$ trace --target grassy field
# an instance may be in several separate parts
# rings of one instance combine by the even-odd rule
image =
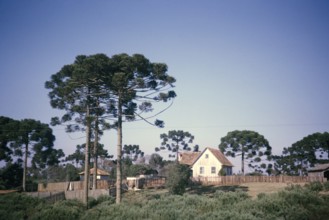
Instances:
[[[89,201],[89,209],[87,210],[84,204],[76,200],[65,200],[54,203],[48,203],[41,199],[30,197],[21,193],[10,193],[0,195],[0,219],[28,219],[35,220],[39,219],[56,220],[88,220],[93,219],[98,220],[131,220],[174,220],[178,219],[183,220],[203,220],[214,219],[225,220],[229,219],[240,220],[263,220],[284,219],[327,220],[329,215],[329,182],[324,184],[320,183],[305,184],[304,187],[295,185],[276,183],[250,183],[242,185],[232,186],[206,186],[194,185],[186,190],[188,191],[182,196],[176,195],[170,195],[166,189],[150,189],[135,191],[129,191],[123,194],[122,204],[115,204],[115,199],[108,196],[104,196],[97,199]]]
[[[253,198],[256,198],[258,194],[262,193],[266,194],[270,194],[278,192],[283,190],[287,187],[293,185],[290,183],[268,183],[246,183],[241,185],[223,186],[206,186],[196,185],[187,189],[186,194],[199,195],[207,196],[211,198],[216,191],[232,192],[241,191],[245,192]],[[124,194],[123,197],[126,201],[130,202],[136,200],[142,199],[142,197],[153,198],[157,196],[167,194],[169,190],[163,189],[145,189],[147,190],[134,191],[130,191]],[[298,185],[304,186],[304,183],[299,183]]]
[[[268,183],[264,182],[266,183],[246,183],[241,185],[241,187],[246,187],[246,192],[253,198],[257,197],[258,194],[263,193],[268,194],[277,192],[283,190],[287,187],[293,185],[289,183]],[[305,184],[303,183],[302,183],[297,184],[302,186]]]

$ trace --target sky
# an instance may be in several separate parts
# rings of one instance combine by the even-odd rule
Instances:
[[[0,115],[16,119],[32,118],[48,124],[53,116],[60,116],[65,112],[51,108],[47,90],[44,86],[45,82],[65,65],[73,63],[76,56],[104,53],[110,57],[118,53],[142,54],[152,62],[166,63],[169,67],[168,74],[176,78],[175,89],[177,96],[172,107],[157,117],[165,122],[165,128],[160,129],[140,121],[123,124],[123,144],[137,144],[147,154],[152,154],[161,143],[160,134],[173,130],[185,130],[195,136],[193,144],[198,144],[201,150],[207,147],[217,148],[221,138],[231,131],[238,130],[253,130],[264,136],[273,148],[273,154],[280,155],[284,147],[288,147],[311,133],[329,131],[329,2],[324,0],[279,0],[275,1],[213,0],[196,1],[172,0],[106,1],[66,0],[50,1],[32,0],[28,1],[8,0],[0,0]],[[67,155],[74,152],[76,144],[82,144],[84,140],[84,133],[76,133],[66,134],[64,126],[51,127],[56,137],[55,148],[62,148]],[[105,133],[101,140],[110,154],[116,155],[116,131],[112,130]],[[232,162],[239,169],[239,161]]]

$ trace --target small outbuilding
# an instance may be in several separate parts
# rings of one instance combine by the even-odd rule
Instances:
[[[314,167],[308,169],[308,176],[313,177],[323,177],[327,179],[328,181],[329,177],[329,163],[325,163],[327,164],[318,164]]]

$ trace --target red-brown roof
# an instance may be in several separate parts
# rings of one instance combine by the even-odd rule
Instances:
[[[105,176],[109,176],[110,174],[106,171],[98,168],[97,171],[97,175]],[[93,175],[95,173],[94,168],[91,168],[90,171],[90,175]],[[80,172],[79,175],[84,175],[84,171],[82,172]]]
[[[233,166],[232,164],[225,156],[220,150],[212,148],[207,148],[205,148],[210,150],[208,151],[211,151],[216,158],[223,164],[221,165],[229,166]]]
[[[192,165],[201,153],[202,152],[181,152],[183,153],[179,153],[179,163],[188,165]]]
[[[232,163],[230,162],[220,150],[207,147],[209,148],[205,148],[202,152],[185,152],[179,153],[179,163],[189,165],[191,166],[192,165],[196,162],[207,149],[217,158],[217,160],[225,166],[229,166],[233,167]]]
[[[323,171],[329,169],[329,163],[325,163],[327,164],[317,164],[315,167],[311,168],[308,169],[309,172]]]

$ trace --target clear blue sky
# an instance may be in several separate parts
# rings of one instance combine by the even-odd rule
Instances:
[[[142,53],[153,62],[165,62],[169,67],[169,74],[177,79],[175,91],[179,95],[171,108],[160,116],[167,123],[164,129],[155,128],[141,122],[124,124],[124,144],[138,144],[147,154],[151,154],[160,143],[160,134],[175,129],[187,130],[195,136],[195,144],[199,144],[201,148],[218,146],[220,139],[230,131],[247,129],[257,131],[268,139],[273,149],[274,154],[281,154],[282,149],[312,133],[329,131],[329,1],[280,0],[276,1],[218,1],[214,0],[196,1],[157,0],[121,1],[82,1],[78,0],[38,1],[0,0],[0,115],[16,119],[33,118],[49,124],[51,116],[60,116],[63,112],[51,108],[44,83],[64,65],[72,63],[77,55],[86,54],[104,53],[109,56],[124,52],[129,54]],[[83,143],[83,133],[66,134],[63,127],[53,127],[56,138],[55,147],[63,149],[68,154],[74,151],[76,144]],[[107,133],[100,139],[110,153],[115,154],[116,136],[115,130]]]

